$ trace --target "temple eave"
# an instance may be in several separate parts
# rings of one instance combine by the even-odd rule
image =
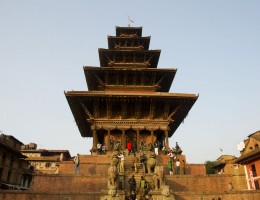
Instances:
[[[156,92],[150,93],[152,92],[144,93],[140,94],[139,92],[127,93],[122,92],[118,91],[114,93],[110,93],[110,91],[92,91],[94,92],[88,91],[66,91],[65,94],[68,97],[75,97],[79,96],[86,97],[106,97],[113,98],[113,97],[117,98],[124,97],[122,98],[129,97],[135,97],[137,96],[141,98],[157,97],[160,98],[174,98],[178,99],[183,98],[183,100],[186,99],[192,99],[197,100],[198,96],[197,94],[178,93],[172,93]]]

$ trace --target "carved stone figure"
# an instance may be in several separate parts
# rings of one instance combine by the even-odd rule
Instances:
[[[164,175],[163,166],[156,166],[154,170],[153,180],[154,184],[154,188],[155,190],[159,190],[162,186],[163,184],[164,186]]]
[[[115,186],[116,188],[117,180],[116,182],[118,174],[116,166],[110,166],[108,169],[108,188],[112,186]]]
[[[157,165],[156,154],[154,152],[150,152],[147,162],[147,167],[148,173],[152,173],[153,172],[156,165]]]
[[[111,186],[107,188],[110,189],[108,191],[108,195],[111,197],[115,197],[116,195],[116,187],[115,186]]]
[[[106,195],[102,197],[101,196],[101,200],[121,200],[118,194],[117,195],[117,190],[115,186],[110,186],[108,187],[108,191],[107,195]]]
[[[120,152],[118,151],[114,151],[111,156],[110,160],[111,162],[110,161],[110,166],[116,166],[117,167],[120,160],[118,157],[119,154],[120,156]]]
[[[163,185],[161,189],[161,193],[163,197],[162,200],[175,200],[174,195],[173,197],[170,193],[170,189],[168,185]]]

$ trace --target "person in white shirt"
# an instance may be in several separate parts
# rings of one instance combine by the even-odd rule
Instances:
[[[123,153],[119,155],[116,157],[120,158],[119,171],[119,172],[124,173],[124,162],[125,158]]]
[[[178,158],[176,162],[175,165],[176,163],[175,173],[176,175],[180,174],[180,162]]]
[[[80,158],[78,153],[76,157],[75,155],[74,161],[75,165],[74,173],[76,174],[80,174]]]
[[[99,143],[97,145],[97,150],[99,155],[101,155],[102,151],[102,145],[103,144]]]

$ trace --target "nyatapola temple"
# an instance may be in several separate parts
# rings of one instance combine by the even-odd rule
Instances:
[[[204,164],[191,164],[185,156],[185,149],[182,149],[174,139],[174,134],[179,126],[184,126],[183,122],[198,98],[198,94],[170,93],[170,88],[178,69],[168,67],[162,68],[157,68],[161,50],[149,50],[150,36],[142,36],[142,27],[116,27],[116,36],[108,36],[108,49],[100,48],[99,53],[100,67],[84,66],[84,70],[88,91],[66,91],[65,95],[80,133],[82,137],[93,138],[92,142],[91,155],[87,152],[82,152],[74,159],[60,160],[54,174],[43,174],[37,173],[33,175],[31,186],[28,191],[0,192],[0,198],[6,199],[33,200],[51,199],[56,200],[123,200],[127,199],[180,200],[240,200],[245,199],[260,200],[260,191],[246,191],[247,185],[245,174],[236,171],[236,167],[232,167],[232,173],[207,175]],[[169,139],[177,144],[173,147],[169,146]],[[194,140],[194,148],[204,148],[196,146]],[[223,165],[219,163],[218,167]]]

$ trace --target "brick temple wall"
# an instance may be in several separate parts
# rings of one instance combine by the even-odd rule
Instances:
[[[69,192],[51,192],[23,191],[12,191],[8,190],[10,191],[0,191],[0,199],[3,200],[100,200],[100,193],[90,192],[77,192],[73,193]]]
[[[95,192],[99,192],[102,190],[107,188],[107,176],[105,175],[48,175],[35,175],[32,182],[31,189],[29,189],[34,191],[65,192],[86,192],[90,191]],[[172,175],[166,175],[166,184],[170,186],[175,192],[194,191],[200,192],[203,191],[213,192],[228,191],[229,183],[232,183],[234,186],[234,190],[240,191],[248,189],[245,180],[245,176],[219,175],[208,175],[204,176],[186,175],[185,176],[179,175],[178,176]]]
[[[34,191],[38,191],[59,192],[90,192],[88,191],[95,192],[99,192],[102,190],[107,188],[107,176],[101,175],[58,175],[36,174],[33,178],[33,179],[30,190]]]
[[[80,170],[82,174],[107,174],[107,170],[109,165],[110,165],[110,155],[82,155],[80,156],[81,164]],[[204,164],[186,164],[186,174],[195,175],[206,175],[206,171],[205,166]],[[74,166],[73,161],[62,161],[64,162],[60,163],[59,170],[59,174],[73,174],[74,172]],[[165,166],[164,167],[165,174],[168,174],[167,162],[170,160],[169,156],[165,155],[159,155],[157,157],[159,165]],[[179,159],[185,159],[185,156],[181,155],[180,154]]]
[[[107,175],[70,175],[68,174],[58,175],[36,174],[33,179],[31,189],[27,191],[0,191],[0,200],[68,200],[99,200],[100,198],[101,191],[107,188]],[[246,188],[245,176],[219,175],[183,175],[166,175],[166,184],[170,185],[171,189],[174,193],[176,200],[192,200],[196,199],[201,200],[223,200],[260,200],[260,191],[247,191]],[[231,181],[234,185],[234,190],[229,191],[228,185]]]
[[[107,190],[107,172],[110,162],[110,156],[103,155],[93,156],[83,155],[85,156],[81,156],[81,170],[82,174],[78,175],[74,175],[74,165],[72,161],[66,161],[61,163],[59,169],[61,174],[34,174],[30,190],[26,191],[0,191],[0,199],[3,200],[70,200],[100,200],[101,191]],[[223,174],[209,175],[203,175],[205,172],[205,166],[200,164],[188,164],[187,169],[192,175],[166,175],[166,184],[169,185],[175,196],[175,200],[192,200],[196,199],[201,200],[250,200],[260,200],[260,191],[247,191],[245,176],[240,176]],[[158,159],[161,159],[161,163],[165,166],[170,157],[163,156]],[[234,185],[234,189],[230,192],[228,186],[230,182]]]
[[[260,192],[259,190],[257,191],[240,191],[222,192],[202,192],[204,193],[198,192],[177,192],[174,194],[175,200],[259,200],[260,198]]]
[[[110,156],[108,155],[80,155],[80,164],[81,162],[80,168],[80,172],[83,174],[107,174],[107,170],[109,165],[110,165]],[[63,161],[59,166],[59,174],[74,174],[74,165],[73,161]]]
[[[166,178],[166,184],[171,186],[169,187],[176,191],[181,191],[179,192],[188,191],[223,191],[221,192],[230,190],[229,189],[229,183],[232,183],[234,187],[234,190],[246,190],[247,186],[245,176],[222,175],[207,175],[203,176],[187,175],[184,176],[180,175],[179,176],[173,175],[167,175]]]
[[[46,192],[26,191],[0,191],[0,199],[3,200],[100,200],[100,193],[90,192],[72,193],[64,192]],[[254,191],[242,191],[220,192],[175,192],[174,194],[175,200],[231,200],[260,200],[260,190]]]

